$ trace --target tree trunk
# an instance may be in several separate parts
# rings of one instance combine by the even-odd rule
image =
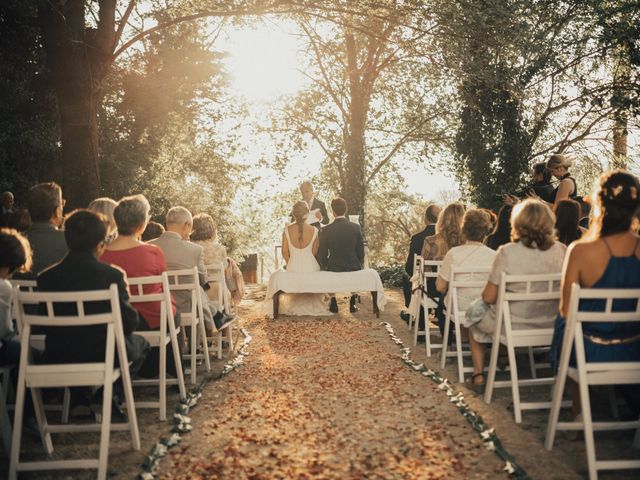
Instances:
[[[625,110],[623,99],[629,95],[628,91],[631,74],[631,68],[630,49],[628,45],[621,45],[618,49],[618,57],[614,67],[613,81],[614,83],[614,106],[617,107],[614,113],[612,133],[613,155],[612,168],[627,168],[628,156],[628,144],[627,140],[628,132],[628,116]]]
[[[341,192],[348,204],[349,214],[354,215],[359,215],[361,225],[365,231],[365,210],[367,169],[365,153],[365,133],[369,99],[367,88],[363,83],[357,63],[357,57],[358,51],[355,36],[348,32],[345,36],[345,42],[347,58],[347,73],[349,77],[349,92],[350,96],[349,109],[349,128],[345,138],[346,160],[344,182]]]
[[[87,28],[85,21],[85,0],[53,0],[39,4],[39,18],[46,57],[46,63],[51,72],[59,109],[62,151],[62,176],[61,181],[65,198],[71,208],[86,207],[90,201],[100,196],[99,156],[97,115],[101,84],[113,60],[112,54],[115,38],[115,0],[100,0],[100,13],[97,28]]]

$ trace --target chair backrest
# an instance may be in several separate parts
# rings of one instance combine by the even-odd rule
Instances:
[[[108,290],[79,291],[75,292],[23,292],[19,290],[16,293],[16,300],[19,322],[23,328],[21,335],[22,348],[28,350],[30,333],[33,326],[52,327],[75,327],[105,325],[107,330],[105,339],[106,347],[105,363],[113,366],[114,352],[114,346],[117,346],[121,363],[126,360],[126,353],[117,284],[112,284]],[[86,311],[86,303],[104,302],[109,305],[108,311],[100,313],[90,313]],[[59,304],[70,305],[75,305],[76,314],[68,314],[65,308],[65,314],[56,313],[54,306]],[[38,303],[40,307],[37,312],[33,312],[27,307]]]
[[[37,280],[19,279],[9,279],[11,284],[14,292],[12,296],[12,315],[16,322],[17,335],[20,335],[22,331],[22,326],[19,319],[16,299],[17,297],[17,291],[30,292],[36,291],[37,287]],[[37,308],[37,304],[31,306],[31,308]],[[42,335],[41,341],[44,337]]]
[[[168,280],[168,284],[170,291],[178,293],[184,292],[190,294],[191,310],[190,314],[196,314],[203,318],[203,312],[202,299],[200,293],[200,289],[198,269],[196,266],[192,268],[177,270],[172,270],[165,272]],[[183,313],[190,313],[188,312],[180,312]]]
[[[423,260],[422,256],[418,254],[414,254],[413,263],[413,270],[414,276],[417,272],[421,271],[421,267]]]
[[[37,280],[17,279],[10,279],[9,281],[13,287],[17,288],[22,291],[34,292],[37,287]]]
[[[442,266],[443,260],[425,260],[420,257],[421,261],[421,267],[423,274],[424,280],[431,278],[437,278],[439,274],[440,269]]]
[[[138,277],[128,277],[127,280],[129,285],[130,295],[130,302],[133,304],[147,302],[160,302],[160,330],[166,332],[167,320],[170,319],[173,321],[173,312],[171,306],[171,295],[167,273],[163,272],[161,275]],[[145,286],[151,286],[151,285],[160,287],[162,291],[150,293],[145,291]]]
[[[224,265],[221,261],[217,263],[206,265],[206,281],[215,284],[210,287],[215,289],[217,294],[215,303],[219,311],[224,310],[228,311],[225,300],[226,296],[225,294],[226,290],[225,273]]]
[[[486,284],[491,268],[492,267],[457,267],[453,266],[451,270],[451,275],[448,289],[449,289],[448,299],[449,299],[448,309],[452,309],[457,315],[463,313],[459,308],[459,301],[458,296],[462,289],[482,289]],[[473,278],[468,278],[469,275]]]

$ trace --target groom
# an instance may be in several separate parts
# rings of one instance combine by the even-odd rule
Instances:
[[[345,200],[339,197],[332,200],[331,206],[335,221],[321,229],[317,258],[323,270],[338,272],[360,271],[363,267],[364,255],[364,242],[360,226],[348,220],[345,216],[347,209],[347,204]],[[355,313],[358,309],[356,305],[357,294],[352,294],[350,301],[350,312]],[[338,313],[337,299],[332,295],[329,307],[331,312]]]

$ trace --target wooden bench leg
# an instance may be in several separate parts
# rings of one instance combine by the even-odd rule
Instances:
[[[377,305],[377,299],[378,295],[377,291],[373,291],[371,292],[372,296],[373,306],[373,311],[377,318],[381,317],[380,316],[380,311]]]
[[[279,304],[280,294],[282,293],[281,289],[274,294],[273,299],[273,318],[277,320],[279,313]]]

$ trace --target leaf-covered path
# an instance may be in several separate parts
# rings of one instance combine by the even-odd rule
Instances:
[[[494,478],[502,468],[501,462],[483,446],[481,441],[434,384],[407,368],[399,359],[399,350],[366,305],[353,316],[343,302],[339,316],[323,319],[283,317],[275,321],[263,318],[257,302],[245,310],[246,326],[253,338],[245,365],[207,388],[200,405],[191,413],[195,430],[161,462],[161,478],[304,479],[357,479]]]

